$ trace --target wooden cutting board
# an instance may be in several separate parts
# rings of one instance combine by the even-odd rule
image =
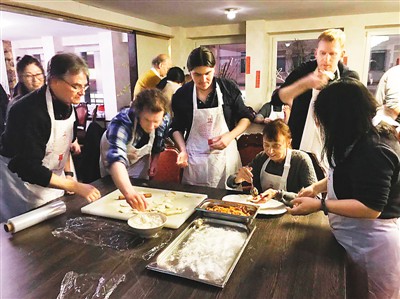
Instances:
[[[151,197],[146,199],[150,205],[165,202],[172,205],[172,209],[177,208],[181,208],[185,210],[184,213],[167,216],[167,221],[164,227],[175,229],[179,228],[192,214],[199,203],[208,197],[206,194],[201,194],[175,191],[141,187],[135,187],[135,190],[141,193],[152,193]],[[81,212],[87,214],[122,220],[127,220],[136,213],[127,206],[127,205],[125,200],[118,200],[118,198],[122,193],[117,189],[96,201],[81,208]]]

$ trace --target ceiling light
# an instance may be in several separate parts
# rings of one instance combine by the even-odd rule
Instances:
[[[229,8],[225,9],[225,14],[226,14],[228,19],[231,20],[235,19],[236,18],[236,14],[238,11],[238,9],[236,8]]]

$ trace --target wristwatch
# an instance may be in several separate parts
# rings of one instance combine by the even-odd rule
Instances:
[[[73,177],[74,175],[74,173],[70,171],[64,171],[64,173],[66,176],[70,176]]]
[[[323,214],[328,215],[329,212],[327,206],[326,207],[325,197],[322,197],[321,200],[321,210],[325,213]]]

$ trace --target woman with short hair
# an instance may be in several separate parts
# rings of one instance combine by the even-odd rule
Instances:
[[[276,119],[266,124],[263,131],[263,151],[258,154],[247,166],[240,168],[238,172],[228,178],[227,184],[229,187],[236,188],[244,182],[246,182],[254,185],[260,193],[264,192],[263,196],[280,200],[284,198],[286,203],[293,199],[301,189],[317,181],[316,175],[310,157],[304,152],[291,149],[291,133],[289,127],[280,119]]]

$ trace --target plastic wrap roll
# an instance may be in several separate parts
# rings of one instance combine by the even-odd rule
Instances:
[[[62,201],[57,201],[52,203],[51,203],[21,215],[12,218],[8,220],[8,222],[4,225],[4,229],[8,232],[15,233],[29,227],[61,214],[66,213],[66,204]]]

